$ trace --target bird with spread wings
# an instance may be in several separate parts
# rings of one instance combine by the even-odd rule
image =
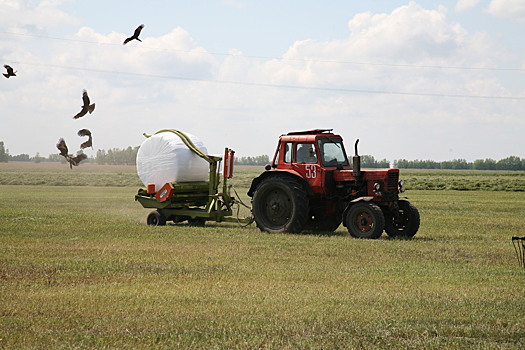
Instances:
[[[70,164],[70,168],[71,170],[73,165],[76,166],[83,160],[87,159],[87,155],[83,153],[76,154],[78,155],[74,157],[73,156],[73,155],[68,153],[68,148],[64,139],[60,138],[58,143],[56,145],[59,151],[61,156],[64,156],[69,163]]]
[[[90,105],[90,100],[86,90],[83,90],[83,97],[82,95],[83,102],[83,106],[81,106],[81,111],[74,116],[73,119],[77,119],[84,116],[85,115],[89,112],[90,114],[94,111],[95,107],[95,103],[91,104]]]
[[[144,24],[142,24],[136,28],[133,35],[130,37],[126,38],[124,42],[123,43],[124,45],[133,40],[135,40],[134,39],[142,42],[142,40],[138,38],[141,32],[144,27]]]
[[[77,135],[81,137],[86,136],[88,136],[88,140],[84,142],[80,145],[81,150],[82,149],[90,147],[93,149],[92,142],[92,135],[89,129],[82,129],[78,131]]]
[[[14,71],[12,67],[8,65],[4,65],[4,67],[7,71],[7,73],[3,73],[3,75],[7,78],[9,78],[11,76],[16,76],[16,71]]]

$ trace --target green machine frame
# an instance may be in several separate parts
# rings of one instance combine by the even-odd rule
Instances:
[[[182,132],[174,129],[163,129],[156,133],[170,132],[176,134],[191,151],[209,163],[209,182],[176,182],[167,184],[157,191],[167,190],[167,197],[159,201],[157,192],[151,193],[141,187],[135,196],[135,200],[140,202],[144,208],[153,208],[157,209],[148,216],[148,225],[163,225],[166,221],[181,222],[186,220],[190,223],[200,225],[206,221],[227,222],[235,222],[247,225],[253,221],[251,217],[241,218],[233,217],[233,206],[243,204],[242,201],[236,199],[230,195],[230,186],[228,186],[226,174],[222,178],[222,192],[218,191],[221,180],[220,163],[223,159],[222,157],[207,155],[196,147],[188,136]],[[225,148],[225,156],[231,150]],[[151,136],[143,134],[146,138]],[[150,220],[151,215],[155,216]]]

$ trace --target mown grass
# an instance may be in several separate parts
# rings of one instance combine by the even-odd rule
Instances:
[[[0,163],[0,185],[25,185],[60,186],[144,186],[137,175],[135,166],[120,166],[89,164],[81,164],[71,170],[68,164],[56,163],[9,162],[7,163]]]
[[[120,166],[100,165],[87,163],[70,170],[68,164],[54,163],[8,162],[10,163],[0,163],[0,185],[40,185],[63,186],[143,186],[137,175],[135,166]],[[525,171],[497,171],[427,170],[401,169],[401,179],[405,180],[407,190],[449,190],[472,191],[480,190],[489,191],[525,191]],[[236,173],[232,182],[235,186],[248,188],[252,179],[265,170],[260,166],[235,166]]]
[[[450,190],[473,191],[477,190],[492,191],[525,191],[525,172],[521,171],[449,171],[445,170],[429,171],[405,170],[401,169],[401,176],[405,181],[409,189],[416,190]]]
[[[0,185],[0,348],[13,349],[187,348],[192,349],[352,349],[394,348],[427,349],[516,349],[525,347],[525,270],[518,265],[510,239],[512,235],[525,235],[524,192],[455,191],[413,191],[406,193],[421,212],[422,228],[413,240],[397,240],[384,237],[378,240],[358,240],[347,237],[342,226],[332,235],[297,235],[261,233],[253,227],[241,228],[233,224],[208,223],[203,229],[180,224],[154,228],[144,225],[148,211],[132,200],[137,187]],[[236,188],[243,194],[251,172],[240,169]]]

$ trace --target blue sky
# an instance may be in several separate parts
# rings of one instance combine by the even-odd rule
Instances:
[[[0,55],[2,64],[9,64],[19,71],[16,77],[0,80],[0,137],[12,154],[56,153],[55,143],[63,136],[73,152],[83,140],[75,135],[80,128],[91,128],[95,150],[84,151],[94,157],[96,150],[140,145],[143,133],[172,127],[201,137],[211,153],[220,153],[225,146],[235,149],[239,156],[273,154],[278,136],[289,131],[316,128],[331,128],[344,136],[348,149],[356,138],[360,139],[361,154],[371,154],[378,159],[430,159],[435,160],[501,158],[513,155],[525,157],[525,44],[525,0],[397,1],[258,1],[228,0],[206,1],[76,1],[58,0],[36,1],[0,0]],[[71,119],[80,107],[82,89],[86,89],[97,106],[94,113],[78,120]],[[134,41],[123,47],[122,42],[141,23],[145,24],[141,43]]]
[[[235,48],[260,56],[279,56],[296,41],[305,39],[324,40],[345,39],[348,35],[347,21],[356,14],[370,11],[374,13],[389,13],[393,10],[409,3],[409,1],[383,0],[361,1],[328,1],[322,2],[314,0],[262,1],[221,1],[181,1],[153,0],[144,5],[144,1],[128,1],[124,7],[116,1],[104,4],[104,10],[90,2],[72,1],[64,7],[68,12],[81,20],[81,25],[92,27],[103,33],[127,29],[130,23],[147,22],[151,35],[160,36],[179,26],[189,31],[196,42],[213,52]],[[471,8],[458,12],[454,10],[459,1],[416,1],[426,9],[435,9],[442,5],[448,9],[450,20],[459,22],[469,30],[476,31],[490,31],[511,43],[516,40],[512,31],[522,31],[523,22],[511,20],[507,17],[495,16],[486,12],[490,1],[479,1]],[[525,50],[524,44],[520,49]]]

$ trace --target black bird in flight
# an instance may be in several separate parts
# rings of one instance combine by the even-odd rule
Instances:
[[[83,153],[77,154],[77,156],[73,157],[72,155],[68,153],[68,148],[63,138],[60,138],[59,141],[56,146],[60,152],[60,155],[64,156],[69,163],[70,164],[70,168],[71,170],[73,165],[76,166],[83,160],[87,159],[87,155]]]
[[[88,158],[87,155],[83,153],[80,153],[76,155],[78,156],[72,157],[70,157],[69,160],[70,164],[70,168],[72,169],[72,165],[77,166],[81,161],[86,159]]]
[[[77,119],[84,116],[85,115],[89,112],[90,114],[94,111],[95,107],[95,103],[94,103],[90,105],[90,100],[86,90],[83,90],[83,98],[82,96],[83,101],[83,105],[81,111],[72,118]]]
[[[4,65],[4,67],[7,71],[7,73],[3,73],[3,75],[7,78],[9,78],[11,76],[16,76],[16,71],[14,71],[12,67],[8,65]]]
[[[136,28],[133,35],[130,37],[126,38],[124,42],[123,43],[124,45],[131,41],[135,39],[142,42],[142,40],[138,38],[141,32],[144,27],[144,24],[142,24]]]
[[[67,160],[68,158],[68,157],[72,155],[68,154],[68,148],[63,138],[60,138],[58,144],[57,142],[56,146],[60,152],[60,155],[65,157]]]
[[[89,129],[82,129],[78,131],[78,136],[84,137],[82,136],[87,136],[89,137],[87,141],[83,142],[80,146],[81,149],[88,148],[86,147],[91,147],[93,150],[92,143],[92,135]]]

